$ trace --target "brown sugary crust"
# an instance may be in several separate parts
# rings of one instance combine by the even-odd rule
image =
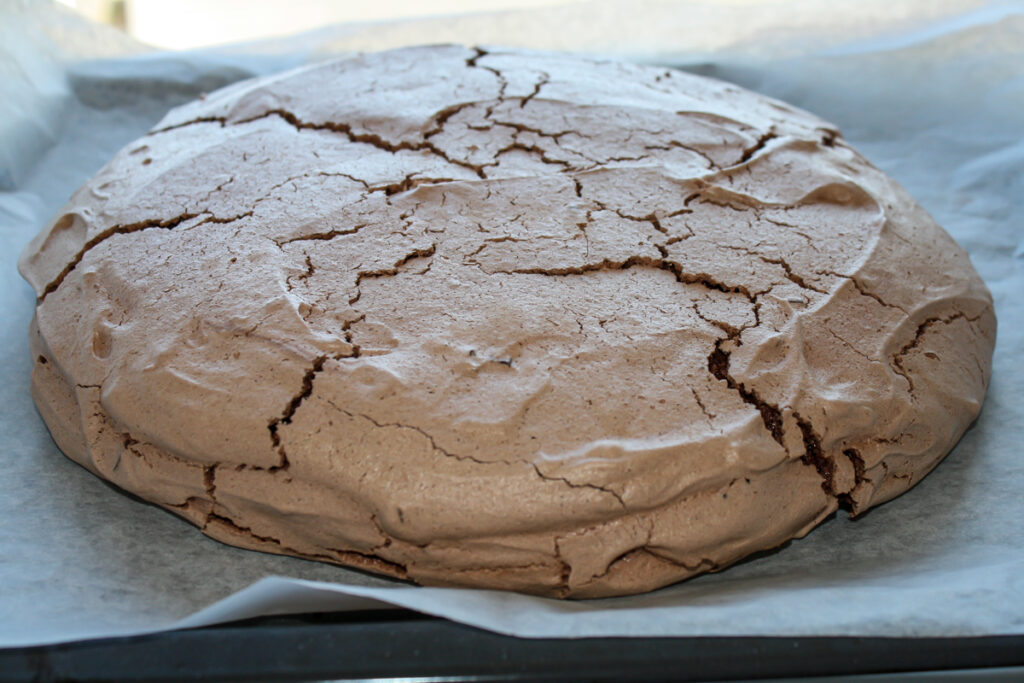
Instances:
[[[848,146],[831,125],[792,107],[719,82],[672,71],[552,54],[430,46],[365,55],[237,84],[171,112],[151,133],[127,147],[74,195],[57,220],[27,247],[18,265],[39,296],[33,331],[33,397],[62,451],[92,472],[197,524],[206,534],[232,545],[343,564],[424,584],[502,588],[560,597],[596,597],[648,591],[731,563],[805,534],[842,505],[856,515],[909,489],[945,456],[980,410],[990,373],[996,326],[991,297],[961,248],[899,187]]]

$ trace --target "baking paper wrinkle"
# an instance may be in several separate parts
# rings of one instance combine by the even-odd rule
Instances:
[[[1019,446],[1024,436],[1024,310],[1017,294],[1024,288],[1024,44],[1024,5],[963,0],[938,6],[925,0],[828,4],[795,1],[769,4],[639,3],[595,2],[546,10],[322,29],[303,36],[238,47],[173,54],[148,53],[64,16],[54,25],[50,6],[37,3],[3,10],[0,72],[17,75],[0,81],[0,248],[3,258],[4,347],[9,355],[0,372],[3,395],[3,461],[8,485],[0,507],[0,647],[190,627],[267,614],[402,606],[503,633],[525,636],[818,635],[943,636],[1024,633],[1024,511]],[[15,257],[81,183],[123,146],[153,127],[170,108],[238,79],[280,71],[316,57],[423,42],[494,42],[499,34],[506,44],[569,49],[680,66],[782,99],[838,125],[847,141],[899,182],[964,246],[995,297],[999,326],[992,381],[982,414],[944,463],[909,493],[852,521],[840,515],[797,542],[730,568],[645,595],[566,603],[502,592],[416,587],[332,566],[224,547],[162,510],[123,495],[65,458],[53,443],[28,394],[29,355],[27,337],[35,296],[14,270]],[[623,16],[665,27],[699,11],[700,22],[638,45],[629,33],[589,24],[575,39],[550,17]],[[128,55],[115,59],[81,61],[114,53]],[[845,28],[835,15],[856,14]]]

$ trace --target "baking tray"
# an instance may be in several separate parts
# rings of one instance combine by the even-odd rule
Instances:
[[[915,672],[943,680],[1024,680],[1024,636],[995,636],[964,638],[747,637],[657,638],[525,639],[502,635],[405,610],[368,611],[261,618],[212,627],[155,634],[0,650],[0,681],[107,680],[151,682],[193,680],[216,681],[255,680],[271,681],[381,679],[464,681],[554,681],[669,680],[682,681],[755,680]]]

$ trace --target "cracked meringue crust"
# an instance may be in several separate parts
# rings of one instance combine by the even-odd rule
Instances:
[[[428,46],[364,55],[236,84],[172,111],[151,133],[128,146],[73,196],[58,218],[26,248],[18,265],[39,296],[32,332],[32,394],[60,449],[96,475],[188,519],[214,538],[237,546],[343,564],[424,584],[485,587],[580,598],[639,593],[722,567],[805,534],[841,506],[856,515],[907,490],[942,459],[979,412],[989,378],[996,326],[991,297],[961,248],[898,186],[847,145],[833,126],[797,109],[723,83],[674,71],[554,54]]]

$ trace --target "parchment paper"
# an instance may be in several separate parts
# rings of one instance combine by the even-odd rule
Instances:
[[[642,3],[592,2],[541,11],[329,28],[303,36],[204,52],[156,53],[80,24],[46,4],[0,4],[0,300],[1,312],[0,420],[0,647],[192,626],[269,613],[403,606],[505,633],[524,636],[785,635],[943,636],[1024,633],[1024,304],[1024,6],[973,1],[938,3],[927,1],[793,2]],[[853,522],[841,515],[779,551],[645,596],[565,603],[507,593],[418,588],[327,565],[245,551],[216,543],[174,516],[115,490],[65,458],[52,442],[30,399],[27,331],[35,299],[13,265],[24,244],[48,222],[70,193],[121,147],[151,127],[169,108],[234,80],[349,51],[442,41],[573,49],[678,66],[790,101],[839,124],[848,140],[907,188],[967,250],[995,296],[999,321],[994,377],[981,417],[943,464],[911,492]]]

